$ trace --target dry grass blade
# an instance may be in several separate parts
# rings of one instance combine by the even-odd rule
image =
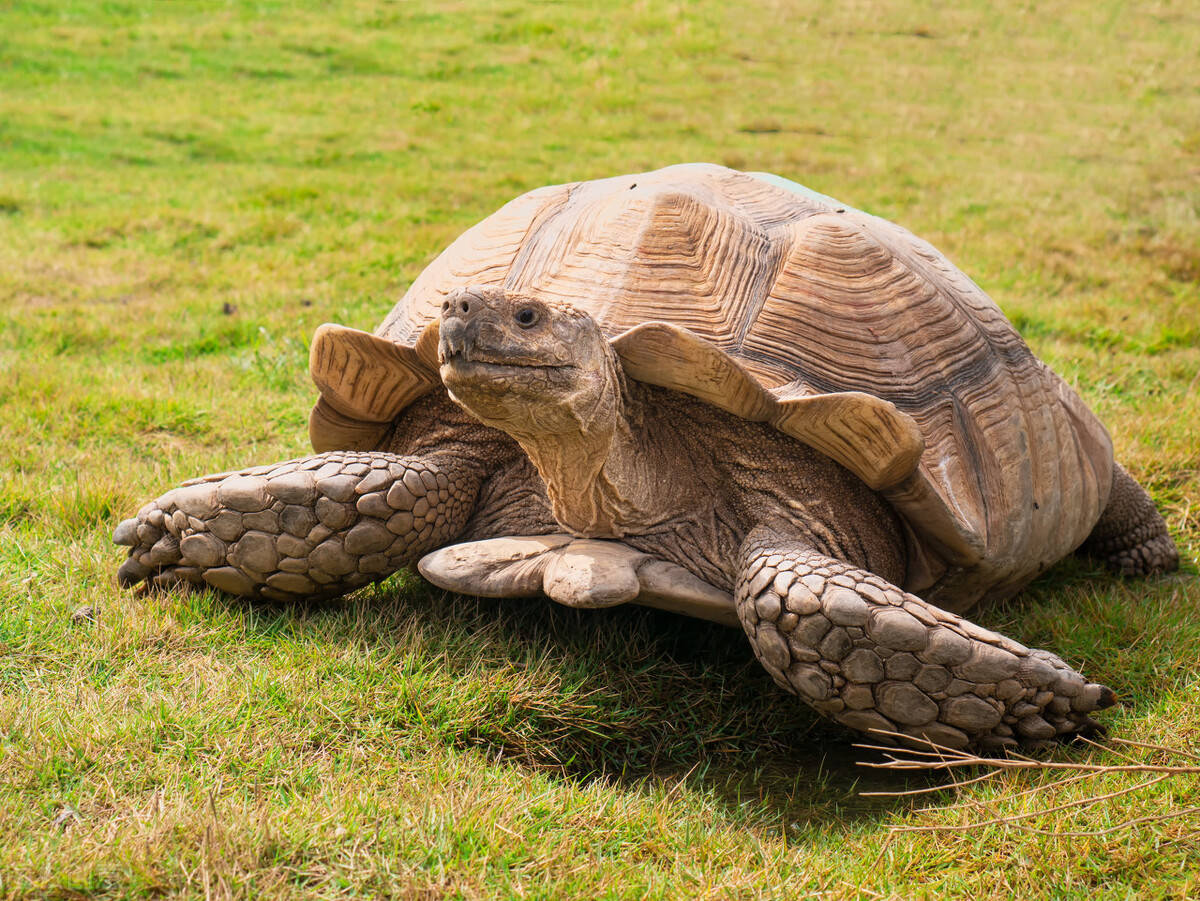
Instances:
[[[1094,778],[1093,774],[1083,773],[1064,777],[1046,784],[1037,786],[1007,795],[1008,799],[1014,799],[1048,790],[1061,789],[1079,782]],[[1003,772],[995,770],[992,772]]]
[[[861,797],[894,797],[911,796],[938,792],[950,789],[957,789],[988,780],[1000,774],[1001,770],[992,771],[964,781],[953,781],[947,784],[897,791],[870,791],[858,792]]]
[[[1120,760],[1126,761],[1129,764],[1136,765],[1140,765],[1142,762],[1130,754],[1111,747],[1106,747],[1105,745],[1085,736],[1080,736],[1079,740],[1085,744],[1099,750],[1104,751]]]
[[[1078,782],[1093,778],[1093,774],[1085,773],[1066,777],[1047,784],[1038,786],[1010,794],[1006,794],[1006,798],[1011,800],[1031,794],[1065,787]],[[947,784],[922,790],[926,792],[953,789],[959,789],[1001,774],[1004,770],[992,770],[987,773],[969,780],[961,781],[953,781]],[[899,796],[918,793],[916,792],[900,791],[902,792],[882,792],[874,793],[882,796]],[[936,807],[920,808],[918,812],[926,812],[941,809]],[[982,806],[979,801],[967,801],[966,803]]]
[[[874,730],[881,734],[927,745],[931,750],[908,748],[899,751],[887,746],[860,744],[855,746],[883,751],[887,759],[881,762],[859,761],[859,765],[872,768],[899,770],[925,770],[946,769],[952,774],[955,768],[969,766],[986,767],[988,771],[972,779],[960,781],[952,777],[949,783],[939,786],[893,792],[875,791],[863,795],[897,797],[965,787],[982,782],[1004,772],[1017,770],[1066,771],[1072,774],[1045,785],[1040,785],[1003,797],[1006,802],[1031,794],[1068,786],[1118,773],[1154,773],[1155,777],[1107,793],[1095,794],[1038,810],[1009,815],[1000,815],[970,823],[900,825],[889,826],[889,833],[958,832],[1003,826],[1044,835],[1103,836],[1132,826],[1166,821],[1197,812],[1200,808],[1190,808],[1126,820],[1101,830],[1083,831],[1045,830],[1027,825],[1023,821],[1068,810],[1080,810],[1143,790],[1174,776],[1200,773],[1200,766],[1142,763],[1129,754],[1119,752],[1093,741],[1086,742],[1103,751],[1115,754],[1127,763],[1111,765],[1039,760],[1015,752],[1004,758],[986,758],[964,751],[948,748],[931,741]],[[1123,746],[1198,759],[1195,753],[1153,744],[1116,740]],[[990,809],[983,802],[967,799],[964,806],[982,810]],[[947,808],[929,807],[918,809],[916,813],[934,813]]]
[[[1148,787],[1169,778],[1170,774],[1164,774],[1132,786],[1102,795],[1095,795],[1043,809],[1009,816],[998,816],[991,819],[968,824],[907,825],[890,826],[891,831],[902,832],[929,832],[983,828],[991,825],[1012,824],[1028,819],[1068,809],[1082,807],[1128,794]]]
[[[1162,822],[1193,814],[1200,813],[1200,807],[1193,807],[1175,811],[1131,819],[1101,830],[1091,830],[1071,831],[1055,829],[1049,830],[1026,826],[1018,826],[1021,830],[1041,835],[1049,835],[1061,837],[1094,837],[1108,835],[1130,827]]]
[[[1010,752],[1010,756],[990,758],[940,745],[929,740],[882,730],[870,730],[874,733],[928,745],[933,750],[927,751],[911,748],[899,750],[894,747],[857,742],[854,747],[885,752],[887,759],[881,762],[858,761],[859,766],[876,769],[907,770],[929,770],[977,766],[1003,770],[1071,770],[1090,773],[1109,773],[1132,772],[1181,774],[1200,774],[1200,765],[1149,764],[1141,763],[1113,765],[1041,760]],[[1194,757],[1186,752],[1172,752]]]
[[[988,766],[1004,770],[1026,769],[1031,770],[1075,770],[1094,774],[1115,773],[1168,773],[1177,775],[1190,774],[1200,774],[1200,766],[1152,764],[1118,765],[1084,764],[1055,761],[996,759],[977,757],[966,757],[960,760],[940,762],[928,761],[911,761],[896,759],[881,763],[861,762],[861,766],[881,769],[914,770],[974,766]]]
[[[1184,757],[1188,757],[1196,760],[1200,760],[1200,754],[1181,748],[1174,748],[1153,743],[1141,742],[1118,738],[1109,738],[1108,743],[1115,744],[1131,747],[1158,751],[1171,754],[1177,754]]]

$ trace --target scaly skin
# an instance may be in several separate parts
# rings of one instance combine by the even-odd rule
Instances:
[[[1142,576],[1174,571],[1179,565],[1178,551],[1168,532],[1165,522],[1147,493],[1119,464],[1114,463],[1112,490],[1105,510],[1081,550],[1085,553],[1103,560],[1109,567],[1124,576]]]
[[[384,453],[334,452],[213,477],[174,490],[151,502],[119,526],[113,539],[132,548],[117,577],[125,587],[146,579],[157,588],[181,583],[206,584],[235,595],[286,600],[335,596],[387,576],[459,534],[472,512],[480,481],[428,458],[402,457]]]
[[[1061,736],[1094,731],[1099,727],[1086,714],[1115,703],[1111,689],[1085,680],[1051,652],[1031,649],[933,606],[866,571],[822,555],[801,542],[785,540],[772,529],[759,527],[747,538],[742,551],[743,572],[736,591],[737,613],[761,662],[779,685],[801,697],[817,710],[856,730],[902,733],[952,748],[1012,746],[1019,740],[1030,746]]]

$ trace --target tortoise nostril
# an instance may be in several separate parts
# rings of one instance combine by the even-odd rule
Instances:
[[[470,308],[470,304],[466,301],[462,301],[460,305],[460,311],[463,313],[468,313]]]

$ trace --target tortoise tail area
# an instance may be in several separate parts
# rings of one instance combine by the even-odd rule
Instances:
[[[1079,551],[1103,561],[1112,569],[1126,576],[1140,576],[1171,572],[1178,568],[1179,560],[1178,550],[1169,534],[1165,521],[1144,489],[1118,464],[1114,463],[1112,491],[1102,516]]]

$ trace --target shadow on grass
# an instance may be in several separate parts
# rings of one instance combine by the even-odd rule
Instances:
[[[776,686],[760,667],[741,631],[635,606],[579,612],[543,599],[479,600],[446,594],[407,573],[345,599],[294,606],[225,601],[222,606],[242,624],[239,641],[288,656],[328,689],[321,699],[339,710],[327,723],[304,709],[308,743],[348,742],[418,754],[432,746],[472,751],[493,764],[581,785],[616,784],[652,793],[672,792],[677,783],[716,802],[728,823],[773,829],[873,821],[940,796],[867,798],[862,791],[899,791],[947,784],[946,774],[881,772],[857,764],[879,759],[873,752],[852,746],[858,737],[819,716]],[[1113,687],[1138,710],[1154,704],[1169,688],[1171,674],[1189,677],[1180,647],[1200,645],[1200,622],[1191,614],[1200,584],[1193,576],[1128,581],[1103,573],[1087,560],[1065,561],[1013,600],[980,610],[978,621],[1032,645],[1047,647]],[[191,612],[207,620],[213,614],[206,601]]]
[[[800,828],[833,820],[849,824],[910,806],[907,799],[861,797],[860,792],[932,785],[944,780],[921,773],[911,777],[858,766],[857,761],[879,760],[877,753],[852,746],[858,737],[821,717],[775,685],[759,665],[741,631],[636,606],[579,612],[544,599],[500,600],[465,598],[445,593],[403,575],[344,600],[296,606],[239,604],[250,633],[266,639],[279,628],[320,646],[359,641],[396,665],[394,706],[380,713],[399,732],[421,732],[421,738],[584,785],[597,781],[631,786],[681,783],[718,801],[734,821],[768,828]]]

